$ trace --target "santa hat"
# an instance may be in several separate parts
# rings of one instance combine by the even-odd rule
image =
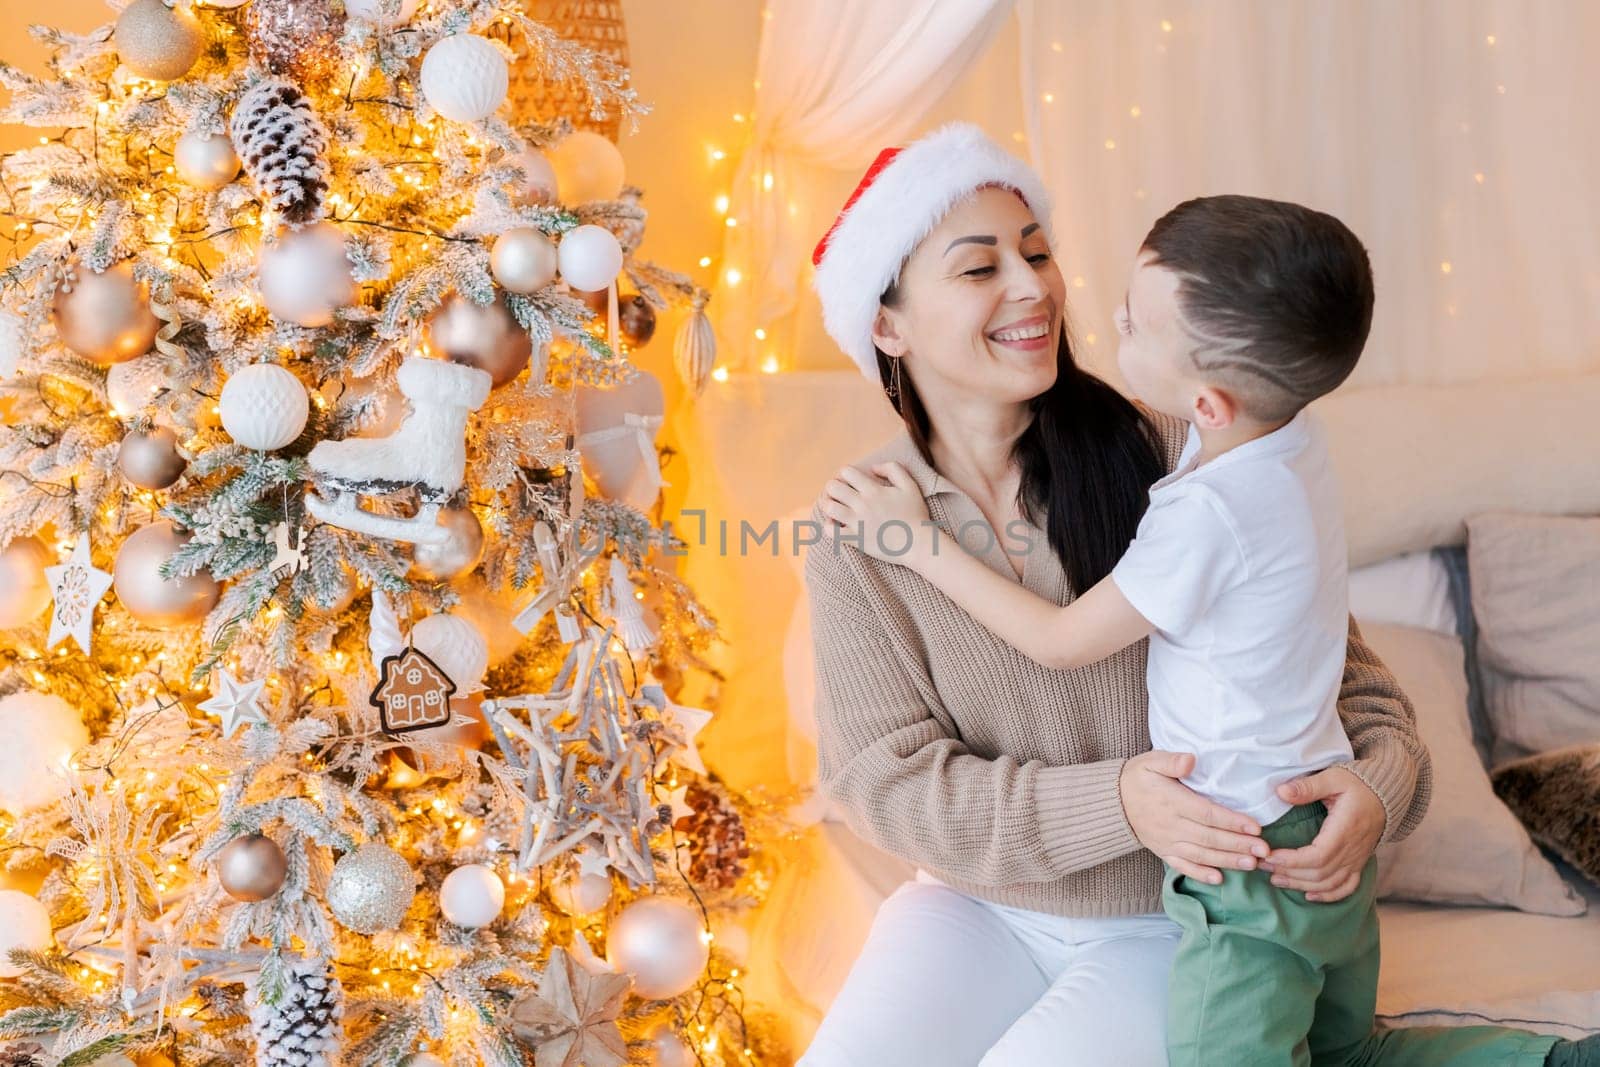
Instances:
[[[882,294],[895,282],[907,258],[955,205],[980,188],[993,185],[1010,188],[1024,200],[1052,245],[1049,197],[1036,173],[970,123],[951,123],[904,148],[886,148],[876,158],[813,253],[814,285],[821,302],[825,327],[832,338],[871,381],[879,381],[872,330]]]

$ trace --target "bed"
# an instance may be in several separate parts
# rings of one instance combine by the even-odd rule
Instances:
[[[1546,517],[1600,514],[1600,375],[1429,388],[1393,387],[1341,393],[1316,404],[1340,473],[1351,559],[1353,613],[1414,700],[1437,771],[1435,809],[1408,849],[1380,853],[1388,897],[1380,905],[1383,953],[1378,1012],[1391,1025],[1503,1023],[1574,1037],[1600,1030],[1600,887],[1534,844],[1488,790],[1495,745],[1480,709],[1486,685],[1474,676],[1481,635],[1475,634],[1467,541],[1469,522],[1485,514]],[[833,469],[871,450],[897,430],[887,404],[853,371],[734,378],[707,392],[693,415],[687,469],[706,472],[688,499],[715,516],[799,518]],[[809,827],[789,851],[753,940],[768,1003],[781,1002],[798,1049],[803,1047],[846,975],[881,899],[914,873],[911,865],[862,843],[814,792],[791,815]],[[761,749],[779,754],[783,774],[803,787],[814,779],[809,630],[798,555],[701,562],[697,588],[711,582],[711,605],[735,621],[737,660],[726,690],[740,725],[723,736],[721,766]],[[1577,691],[1577,711],[1600,725],[1600,687]],[[773,675],[781,672],[788,715],[771,706]],[[1600,628],[1600,598],[1594,599],[1591,623]],[[741,700],[760,689],[768,700]]]

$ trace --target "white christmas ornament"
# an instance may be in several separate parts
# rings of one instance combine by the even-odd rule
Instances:
[[[156,352],[110,366],[106,376],[106,394],[113,413],[119,418],[126,418],[145,409],[168,389],[168,375],[164,364],[165,358]]]
[[[563,236],[558,247],[558,265],[561,276],[571,288],[586,291],[596,291],[608,288],[615,280],[623,265],[623,253],[615,235],[599,225],[586,224],[574,228]]]
[[[663,484],[654,439],[664,420],[664,392],[658,379],[648,371],[640,371],[630,379],[611,388],[580,386],[575,390],[577,445],[584,469],[603,495],[644,511],[653,506]]]
[[[567,875],[556,879],[551,885],[552,898],[559,908],[567,914],[573,916],[589,915],[600,910],[609,902],[612,891],[612,882],[608,876],[592,875]]]
[[[45,576],[45,568],[53,562],[53,557],[46,545],[35,536],[17,537],[0,554],[0,628],[18,627],[32,622],[49,606],[51,599],[50,585]]]
[[[489,372],[451,362],[412,356],[404,361],[397,374],[397,384],[412,408],[396,432],[383,438],[351,438],[318,442],[307,459],[319,481],[336,492],[331,501],[312,490],[306,497],[307,510],[319,520],[341,528],[398,541],[439,544],[448,540],[451,532],[437,522],[440,509],[462,485],[466,462],[465,433],[468,415],[485,403],[493,384]],[[413,488],[418,489],[422,505],[412,518],[377,514],[360,507],[360,497],[382,495]]]
[[[89,743],[89,736],[78,711],[57,696],[24,690],[0,699],[0,734],[7,742],[0,746],[0,808],[16,817],[65,797],[69,789],[67,775],[71,758],[76,751]]]
[[[231,376],[222,389],[219,404],[222,427],[237,444],[259,451],[269,451],[284,447],[297,439],[304,429],[309,415],[309,397],[298,377],[286,369],[274,364],[254,364],[245,367]]]
[[[531,294],[549,285],[555,278],[558,268],[558,255],[556,247],[541,231],[530,227],[516,227],[505,232],[496,239],[491,254],[491,271],[496,282],[508,291],[524,294]]]
[[[645,999],[665,999],[677,996],[692,988],[704,970],[709,958],[709,946],[699,913],[676,899],[659,896],[644,896],[633,901],[612,921],[607,938],[607,959],[618,969],[632,974],[635,979],[633,994]]]
[[[362,21],[385,27],[393,27],[409,22],[418,9],[419,0],[345,0],[345,10],[349,17]]]
[[[332,322],[336,309],[352,304],[356,289],[340,231],[326,222],[305,228],[282,233],[274,244],[262,246],[258,262],[258,281],[265,306],[274,317],[308,328],[324,326]]]
[[[94,611],[113,581],[112,575],[97,568],[92,564],[88,533],[79,534],[73,554],[62,564],[45,568],[46,577],[52,592],[53,604],[47,648],[52,648],[68,635],[72,636],[85,654],[90,652],[91,637]]]
[[[648,650],[655,643],[655,634],[647,623],[626,561],[620,556],[613,556],[609,563],[609,588],[613,620],[619,635],[630,653],[636,656]]]
[[[488,644],[476,627],[466,619],[453,614],[442,613],[428,616],[414,626],[411,633],[411,645],[435,663],[455,685],[457,697],[479,690],[488,668]]]
[[[53,942],[53,933],[49,914],[41,903],[29,894],[14,890],[0,890],[0,978],[14,978],[23,973],[23,969],[12,962],[9,954],[14,948],[43,953]]]
[[[268,720],[259,703],[265,688],[265,681],[259,680],[241,683],[225,670],[219,669],[216,673],[216,691],[212,697],[198,705],[200,710],[220,716],[223,738],[230,738],[241,723],[266,724]]]
[[[499,915],[504,905],[505,893],[504,885],[495,871],[485,865],[471,864],[457,868],[447,876],[441,886],[439,900],[442,912],[450,922],[467,929],[477,929],[491,924]]]
[[[567,202],[575,205],[604,200],[615,200],[620,196],[625,178],[625,168],[622,156],[616,145],[605,137],[592,131],[579,130],[548,150],[549,159],[555,172],[558,186]]]
[[[652,1032],[648,1039],[649,1049],[653,1057],[652,1067],[695,1067],[696,1061],[694,1054],[674,1030],[670,1026],[664,1025]]]
[[[504,55],[485,38],[465,33],[458,33],[444,38],[428,50],[421,67],[420,84],[428,103],[444,117],[460,122],[476,122],[491,115],[506,98],[509,85],[509,69]]]
[[[229,184],[239,173],[241,162],[229,137],[223,134],[208,134],[197,131],[190,131],[179,138],[174,148],[174,167],[179,177],[189,185],[208,191],[219,189]]]

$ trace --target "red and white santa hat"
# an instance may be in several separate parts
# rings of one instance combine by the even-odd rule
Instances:
[[[872,330],[882,295],[896,279],[908,257],[953,207],[980,188],[993,185],[1013,189],[1029,207],[1052,246],[1049,197],[1037,174],[970,123],[951,123],[905,147],[884,149],[876,158],[813,253],[814,287],[820,298],[826,330],[869,380],[879,381]]]

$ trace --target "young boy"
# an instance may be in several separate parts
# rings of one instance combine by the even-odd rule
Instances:
[[[892,463],[876,470],[888,483],[848,469],[840,475],[856,490],[826,509],[847,528],[863,527],[863,551],[913,568],[989,629],[1044,666],[1066,669],[1094,662],[1148,636],[1149,735],[1155,748],[1197,754],[1187,786],[1259,822],[1268,845],[1292,849],[1311,844],[1327,814],[1321,801],[1295,807],[1276,794],[1280,784],[1352,758],[1336,707],[1347,642],[1346,552],[1337,487],[1325,445],[1303,408],[1348,378],[1367,339],[1375,296],[1368,258],[1359,240],[1337,218],[1296,205],[1237,195],[1186,201],[1157,222],[1144,242],[1118,317],[1120,366],[1132,391],[1150,408],[1190,422],[1189,438],[1175,471],[1153,485],[1136,537],[1108,577],[1064,607],[1038,597],[965,552],[928,518],[925,502],[907,472]],[[1588,1062],[1557,1057],[1552,1038],[1494,1027],[1376,1031],[1373,1025],[1379,959],[1374,859],[1369,859],[1353,892],[1327,904],[1274,886],[1262,870],[1226,870],[1218,885],[1197,881],[1167,865],[1162,901],[1183,932],[1170,983],[1168,1046],[1173,1065],[1348,1063],[1458,1064]]]

